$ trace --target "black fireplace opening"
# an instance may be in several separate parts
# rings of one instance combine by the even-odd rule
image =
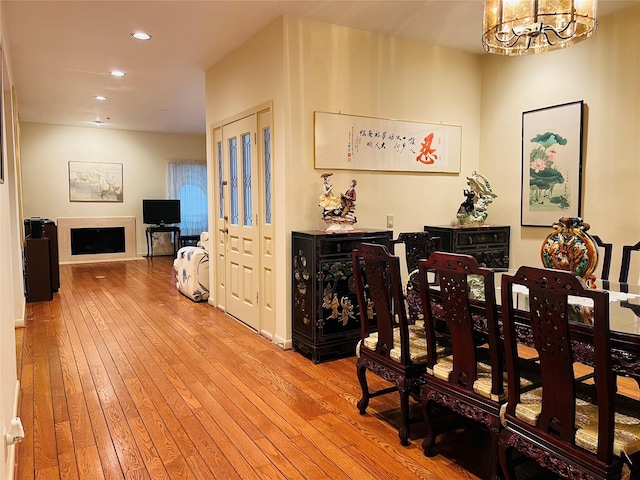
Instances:
[[[71,246],[71,254],[73,255],[118,253],[125,252],[125,227],[103,227],[99,228],[70,228]]]

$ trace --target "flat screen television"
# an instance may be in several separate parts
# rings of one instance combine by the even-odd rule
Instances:
[[[143,223],[153,225],[167,225],[181,223],[180,199],[143,199],[142,203],[143,211]]]

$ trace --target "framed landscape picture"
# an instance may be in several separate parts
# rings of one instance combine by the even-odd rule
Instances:
[[[549,227],[561,217],[579,217],[581,213],[581,192],[583,128],[583,100],[524,112],[522,116],[522,173],[521,196],[521,226],[542,226]]]
[[[70,201],[89,202],[123,202],[123,167],[121,163],[109,163],[89,162],[69,161],[69,197]]]

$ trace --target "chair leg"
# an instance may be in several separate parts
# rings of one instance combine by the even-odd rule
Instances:
[[[498,442],[499,450],[499,456],[502,478],[505,480],[510,480],[515,479],[515,470],[511,454],[511,448],[508,444],[509,431],[503,429],[499,436]]]
[[[638,452],[630,458],[631,462],[629,480],[640,480],[640,452]]]
[[[357,376],[362,390],[362,397],[357,403],[357,407],[361,415],[364,415],[369,404],[370,397],[370,393],[368,387],[366,376],[367,367],[361,361],[361,359],[359,359],[356,365],[357,372]]]
[[[430,408],[430,402],[423,398],[422,401],[422,408],[423,416],[425,420],[426,428],[426,434],[422,444],[424,455],[430,457],[435,455],[434,449],[436,437],[435,428],[432,414]]]
[[[491,480],[499,480],[503,478],[501,470],[499,447],[499,434],[500,432],[499,425],[489,427],[489,431],[492,448],[492,465]]]
[[[400,397],[401,421],[399,432],[399,436],[401,445],[406,446],[410,444],[408,440],[410,433],[410,421],[409,388],[407,388],[406,382],[402,381],[400,385],[398,385],[398,390]]]

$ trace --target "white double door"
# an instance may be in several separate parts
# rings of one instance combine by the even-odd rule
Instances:
[[[272,220],[270,212],[265,219],[266,203],[271,201],[270,188],[270,158],[266,163],[264,156],[270,153],[270,143],[266,148],[264,138],[265,128],[270,129],[270,110],[266,112],[257,112],[227,124],[214,131],[215,149],[215,161],[217,169],[216,181],[219,186],[217,211],[217,282],[218,304],[227,312],[257,331],[261,331],[261,326],[273,313],[270,290],[273,279],[270,273],[273,269],[271,226]]]

